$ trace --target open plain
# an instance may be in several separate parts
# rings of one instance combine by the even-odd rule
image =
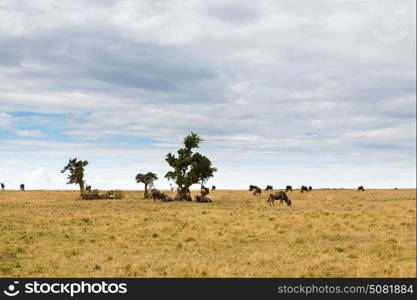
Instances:
[[[218,190],[209,194],[214,203],[178,202],[162,203],[143,198],[143,191],[127,191],[123,200],[100,200],[92,201],[80,200],[78,191],[0,191],[0,277],[416,277],[416,189],[368,190],[362,192],[346,189],[323,189],[305,193],[295,191],[287,193],[293,206],[268,206],[266,202],[268,193],[263,192],[261,196],[254,196],[247,191]]]

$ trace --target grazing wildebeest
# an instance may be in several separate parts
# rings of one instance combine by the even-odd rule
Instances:
[[[24,191],[25,190],[25,186],[26,185],[22,184],[20,186],[20,191]]]
[[[301,186],[300,191],[301,193],[306,192],[308,192],[309,191],[307,187],[308,186]]]
[[[259,187],[254,185],[250,185],[249,187],[249,191],[253,191],[253,195],[261,195],[262,191]]]
[[[212,185],[211,191],[215,191],[216,190],[216,186]]]
[[[291,185],[287,185],[285,191],[285,192],[292,191],[293,190]]]
[[[1,190],[4,191],[5,187],[4,183],[1,183]]]
[[[273,186],[269,185],[267,185],[265,189],[265,191],[268,191],[273,190]]]
[[[251,191],[257,188],[258,187],[254,185],[250,185],[249,187],[249,191]]]
[[[257,188],[253,189],[253,194],[254,196],[259,195],[261,195],[262,191],[259,187],[255,187]]]
[[[308,188],[309,192],[311,192],[312,191],[312,187],[310,185]]]
[[[358,191],[363,191],[364,193],[365,190],[363,186],[359,186],[357,190]]]
[[[275,194],[271,193],[270,193],[267,203],[270,205],[274,205],[274,201],[276,200],[280,200],[280,205],[282,205],[284,201],[287,205],[287,206],[291,206],[291,201],[288,197],[285,192],[281,191],[277,192]]]

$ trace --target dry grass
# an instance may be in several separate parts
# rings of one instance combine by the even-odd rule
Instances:
[[[265,193],[260,197],[255,197],[246,191],[217,191],[209,195],[215,203],[207,204],[192,202],[156,203],[142,198],[144,192],[127,192],[124,200],[106,200],[92,201],[78,200],[78,192],[66,191],[0,192],[0,277],[222,277],[416,277],[416,212],[415,189],[404,190],[368,190],[364,193],[348,190],[317,190],[305,195],[295,191],[289,194],[293,207],[279,206],[267,207]]]

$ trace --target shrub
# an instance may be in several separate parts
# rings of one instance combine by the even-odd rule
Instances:
[[[91,191],[84,192],[81,194],[81,198],[85,200],[87,200],[114,199],[118,200],[124,198],[124,195],[122,191],[118,190],[114,190],[108,191],[103,194],[100,194],[98,190],[93,190]]]

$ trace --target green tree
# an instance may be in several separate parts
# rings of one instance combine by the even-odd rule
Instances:
[[[137,174],[135,178],[137,183],[143,183],[145,186],[144,197],[147,198],[149,197],[148,192],[148,187],[152,187],[153,186],[153,182],[158,179],[157,175],[155,173],[149,172],[145,174],[140,173],[138,174]]]
[[[213,176],[217,169],[211,166],[211,161],[205,156],[197,152],[193,153],[193,149],[198,148],[203,139],[196,134],[192,132],[184,138],[184,148],[179,149],[177,152],[177,156],[171,153],[167,153],[166,160],[173,170],[166,173],[165,177],[170,180],[173,180],[178,186],[177,200],[191,200],[189,187],[193,184],[206,182],[209,178]]]
[[[77,160],[77,158],[73,158],[75,159],[69,159],[69,162],[61,172],[62,173],[66,173],[64,172],[69,171],[67,184],[78,184],[80,188],[81,194],[84,192],[84,187],[85,183],[84,178],[84,167],[88,165],[88,161]]]

